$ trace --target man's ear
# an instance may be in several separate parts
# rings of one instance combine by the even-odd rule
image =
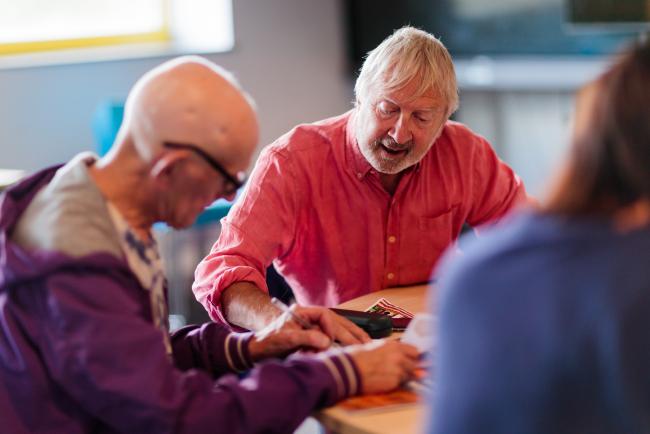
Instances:
[[[165,152],[153,165],[150,170],[150,176],[156,184],[163,188],[172,187],[174,172],[179,171],[180,163],[188,158],[187,152],[180,150],[170,150],[172,151]]]

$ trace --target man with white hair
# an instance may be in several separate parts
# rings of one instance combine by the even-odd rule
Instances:
[[[496,156],[488,142],[461,124],[447,120],[459,104],[451,56],[439,40],[423,31],[408,27],[397,30],[368,55],[355,86],[356,105],[346,114],[307,125],[299,125],[263,150],[243,195],[223,222],[220,237],[196,271],[193,291],[213,318],[253,329],[262,328],[278,315],[267,294],[264,271],[271,262],[288,283],[300,303],[330,306],[379,289],[427,282],[442,252],[457,238],[464,223],[475,226],[498,219],[527,197],[519,177]],[[342,325],[335,336],[344,343],[363,339]]]
[[[262,359],[282,357],[299,348],[326,350],[334,337],[332,319],[319,308],[294,308],[294,314],[311,324],[309,329],[297,328],[286,314],[258,333],[234,333],[219,323],[185,327],[170,335],[168,330],[165,280],[151,226],[159,220],[179,229],[191,225],[203,208],[219,197],[231,197],[243,179],[237,175],[247,167],[258,138],[258,124],[250,100],[228,73],[204,59],[189,57],[167,62],[144,76],[134,87],[127,101],[124,123],[110,152],[102,160],[85,152],[64,165],[43,170],[7,190],[0,198],[0,418],[3,432],[93,433],[97,432],[146,433],[223,433],[291,432],[313,410],[351,395],[389,390],[409,379],[418,360],[415,347],[394,342],[325,351],[314,357],[303,356],[252,366]],[[250,375],[241,381],[235,374],[250,370]]]

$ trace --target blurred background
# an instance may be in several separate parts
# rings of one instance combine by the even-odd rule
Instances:
[[[523,178],[531,194],[539,196],[565,150],[575,90],[603,70],[618,49],[646,31],[649,3],[645,0],[380,0],[117,0],[0,0],[0,169],[32,170],[65,161],[84,149],[102,153],[110,143],[111,129],[119,125],[120,107],[133,83],[146,71],[175,55],[198,53],[233,71],[257,102],[261,127],[260,149],[297,124],[337,115],[351,108],[355,75],[365,54],[398,27],[409,24],[420,27],[443,39],[455,59],[462,103],[454,117],[489,139],[501,157]],[[203,309],[194,302],[190,289],[194,268],[219,234],[218,213],[191,229],[173,234],[161,227],[158,232],[170,281],[170,301],[175,325],[206,319]]]

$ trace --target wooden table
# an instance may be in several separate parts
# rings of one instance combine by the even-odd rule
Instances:
[[[421,426],[423,414],[423,404],[414,404],[400,407],[356,412],[347,411],[338,406],[334,406],[317,413],[314,417],[327,428],[335,433],[344,434],[410,434],[422,432]],[[390,302],[414,313],[423,312],[427,310],[426,284],[419,286],[388,289],[372,293],[344,303],[338,306],[345,309],[364,310],[380,298],[386,298]]]

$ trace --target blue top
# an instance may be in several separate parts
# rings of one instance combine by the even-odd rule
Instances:
[[[650,227],[622,234],[612,229],[611,222],[601,219],[574,220],[544,215],[532,214],[518,217],[469,244],[462,258],[447,258],[441,267],[439,286],[441,301],[435,399],[431,404],[432,416],[427,432],[450,434],[501,433],[650,433]]]

